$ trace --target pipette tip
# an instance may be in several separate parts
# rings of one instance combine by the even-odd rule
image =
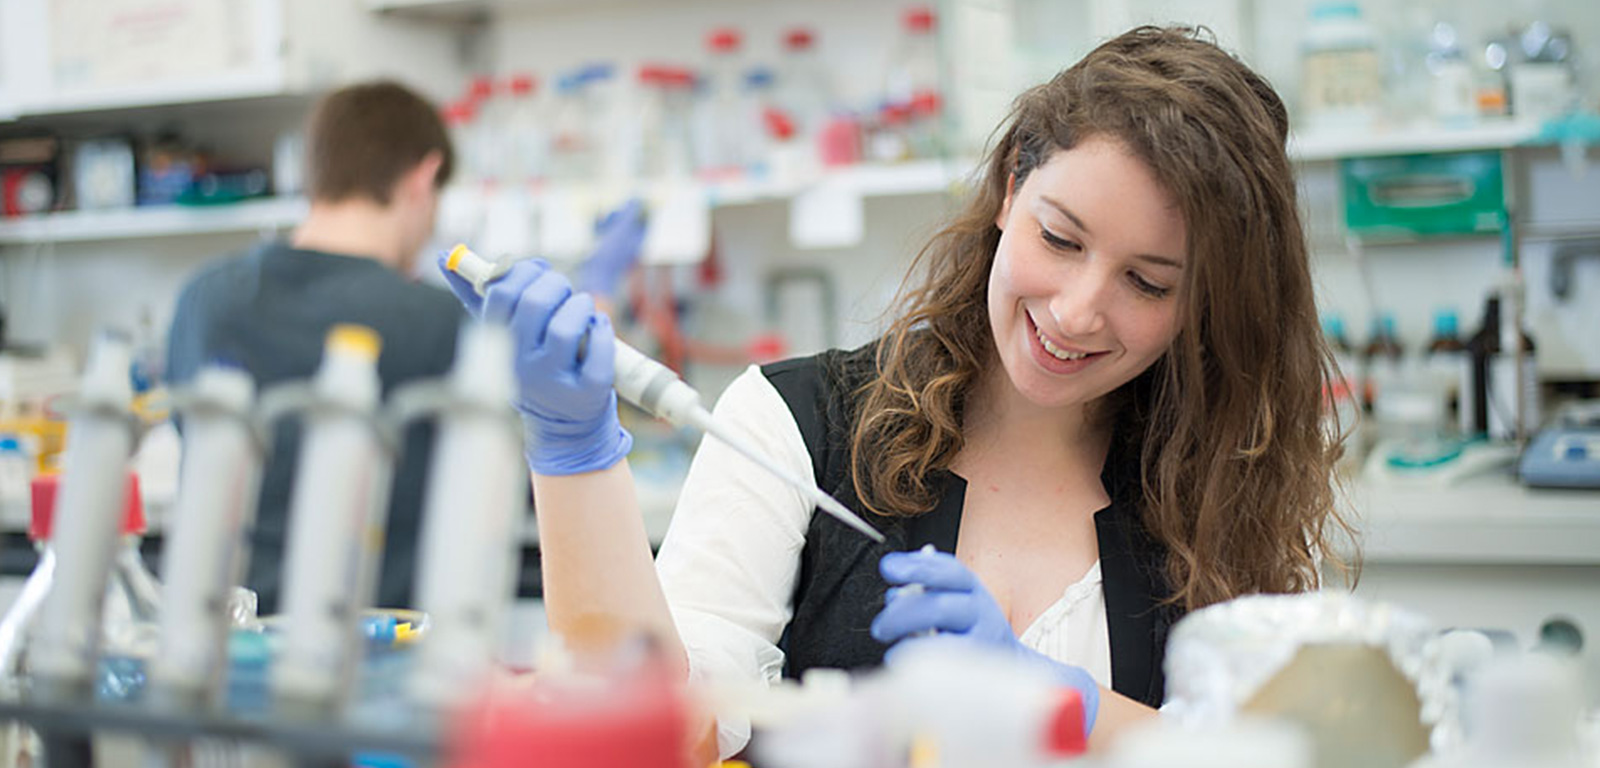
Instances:
[[[859,516],[825,493],[819,493],[817,501],[820,509],[862,533],[877,543],[885,543],[885,538],[882,534]]]

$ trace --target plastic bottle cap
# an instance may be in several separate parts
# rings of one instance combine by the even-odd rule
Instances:
[[[469,86],[468,95],[469,99],[476,101],[480,101],[489,98],[493,93],[493,79],[486,75],[481,75],[473,78]]]
[[[338,324],[331,328],[326,338],[325,349],[329,352],[341,352],[354,354],[368,360],[377,360],[382,344],[380,336],[372,328],[354,324]]]
[[[537,84],[537,80],[532,74],[520,73],[510,77],[507,84],[507,88],[510,93],[517,96],[522,96],[531,95],[535,91]]]
[[[1049,755],[1068,757],[1084,754],[1088,748],[1084,707],[1081,694],[1073,690],[1065,690],[1051,715],[1047,728],[1045,748]]]
[[[639,71],[639,80],[645,83],[665,87],[686,87],[692,85],[694,77],[692,72],[685,68],[665,65],[642,65]]]
[[[936,16],[932,8],[928,6],[913,6],[905,11],[903,18],[904,27],[909,31],[917,33],[924,33],[932,31],[935,25]]]
[[[764,88],[772,85],[775,79],[774,73],[770,68],[764,67],[753,67],[746,72],[745,77],[745,84],[747,88],[754,89]]]
[[[719,28],[711,31],[706,38],[706,42],[709,49],[714,52],[721,53],[735,52],[739,49],[742,38],[741,34],[737,29],[729,28]]]
[[[53,532],[53,519],[60,482],[58,474],[36,476],[31,483],[31,516],[28,534],[32,541],[47,541]],[[146,523],[137,475],[129,470],[124,514],[121,531],[124,535],[139,535],[146,531]]]
[[[801,27],[792,29],[786,32],[784,38],[784,44],[786,49],[794,51],[807,50],[813,46],[815,41],[814,33],[810,29]]]
[[[471,102],[467,101],[457,101],[446,106],[443,112],[443,117],[448,124],[457,125],[469,122],[474,118],[475,110]]]

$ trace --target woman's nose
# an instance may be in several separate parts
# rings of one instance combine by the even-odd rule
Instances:
[[[1098,270],[1090,268],[1077,271],[1049,302],[1049,309],[1061,332],[1075,338],[1081,338],[1091,336],[1101,331],[1105,325],[1104,303],[1107,299],[1110,280]]]

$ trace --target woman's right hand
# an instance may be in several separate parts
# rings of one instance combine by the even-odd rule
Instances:
[[[447,268],[441,256],[440,267],[451,290],[475,318],[509,326],[515,340],[515,366],[519,391],[512,403],[521,415],[525,429],[525,455],[532,471],[544,475],[572,475],[609,468],[625,457],[632,445],[632,437],[618,422],[614,378],[615,336],[609,318],[595,310],[593,299],[587,293],[574,293],[568,280],[542,260],[520,261],[478,295],[471,284]]]

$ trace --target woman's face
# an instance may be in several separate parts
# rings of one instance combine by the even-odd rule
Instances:
[[[988,290],[989,317],[1001,362],[1016,390],[1029,401],[1043,407],[1081,406],[1109,393],[1143,372],[1166,351],[1179,331],[1179,295],[1187,259],[1185,221],[1170,195],[1157,183],[1151,171],[1114,140],[1091,136],[1069,150],[1059,150],[1027,176],[1020,188],[1013,183],[995,224],[1003,231],[994,260]]]

